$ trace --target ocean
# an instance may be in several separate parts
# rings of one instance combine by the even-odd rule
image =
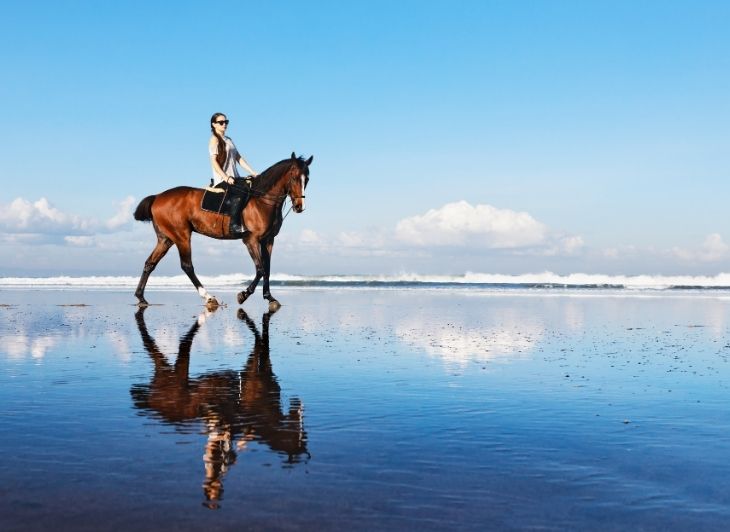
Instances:
[[[550,272],[517,275],[468,273],[461,275],[431,275],[409,274],[383,275],[328,275],[310,276],[275,273],[271,275],[271,286],[301,287],[434,288],[456,288],[497,290],[514,289],[607,289],[634,291],[689,290],[730,290],[730,273],[723,273],[712,276],[672,276],[652,275],[618,276],[578,273],[561,275]],[[138,276],[55,276],[51,277],[0,277],[0,288],[31,288],[108,289],[135,288],[139,280]],[[252,277],[241,274],[226,274],[214,276],[199,276],[202,283],[208,288],[231,288],[248,285]],[[152,274],[147,286],[151,288],[178,289],[191,287],[190,281],[184,274],[172,276],[160,276]]]
[[[234,294],[247,279],[238,275],[206,279],[223,306],[210,312],[184,277],[159,277],[146,295],[152,306],[140,311],[133,295],[136,277],[4,279],[0,282],[0,514],[1,530],[197,530],[202,529],[459,530],[725,530],[730,519],[730,421],[727,405],[730,382],[730,295],[725,278],[632,278],[314,277],[278,276],[273,292],[283,306],[272,315],[259,291],[239,307]]]

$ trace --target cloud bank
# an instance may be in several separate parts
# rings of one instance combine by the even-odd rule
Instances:
[[[716,233],[708,235],[698,249],[692,250],[676,247],[672,248],[671,254],[678,258],[686,261],[705,262],[716,262],[730,257],[730,246],[724,242],[720,234]]]
[[[730,267],[730,246],[719,233],[713,232],[693,246],[657,248],[622,244],[604,249],[589,247],[581,235],[560,232],[525,212],[459,200],[396,221],[392,225],[343,231],[332,227],[321,231],[301,224],[299,232],[289,225],[277,236],[274,268],[293,274],[390,274],[408,271],[425,274],[462,274],[468,271],[483,271],[497,273],[526,273],[530,271],[587,272],[616,275],[658,274],[665,275],[713,275]],[[41,272],[45,275],[82,271],[91,274],[136,272],[154,246],[155,238],[150,226],[133,222],[134,197],[129,196],[113,204],[108,219],[63,212],[44,197],[35,201],[19,198],[0,206],[0,250],[4,259],[2,266],[5,276]],[[202,272],[215,274],[249,271],[252,267],[237,241],[224,242],[193,236],[194,259]],[[161,267],[170,274],[179,272],[178,261],[167,259]]]
[[[565,235],[551,230],[528,213],[499,208],[486,204],[472,205],[465,201],[458,201],[398,221],[394,227],[374,229],[366,231],[349,231],[327,236],[306,228],[296,238],[284,237],[286,245],[303,247],[318,251],[340,254],[361,255],[365,254],[388,257],[411,256],[427,257],[430,252],[437,249],[460,253],[503,254],[557,256],[578,254],[584,246],[583,237],[575,235]]]
[[[112,217],[104,221],[91,217],[84,217],[63,212],[53,205],[44,197],[33,202],[22,198],[17,198],[8,205],[0,205],[0,232],[5,242],[37,241],[40,236],[45,241],[51,241],[61,245],[80,246],[90,246],[93,242],[93,235],[111,233],[129,229],[133,220],[132,209],[136,199],[130,196],[116,203],[116,211]]]
[[[465,201],[447,204],[437,209],[432,209],[423,214],[400,220],[395,229],[395,235],[398,240],[409,245],[418,246],[466,246],[490,249],[527,247],[544,244],[548,231],[547,227],[536,220],[528,213],[496,208],[490,205],[472,205]]]

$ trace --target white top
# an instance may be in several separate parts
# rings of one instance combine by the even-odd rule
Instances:
[[[227,155],[226,160],[222,168],[225,174],[230,177],[240,177],[237,167],[237,163],[241,156],[232,140],[228,137],[224,135],[224,139],[226,146]],[[209,156],[218,156],[218,137],[212,134],[209,144]],[[213,180],[216,185],[222,182],[224,180],[213,170]]]

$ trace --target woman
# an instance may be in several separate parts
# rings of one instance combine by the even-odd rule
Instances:
[[[224,182],[231,186],[235,183],[235,179],[240,177],[237,166],[239,163],[253,178],[258,175],[239,152],[231,139],[225,135],[229,121],[223,113],[214,113],[210,119],[212,133],[209,143],[209,151],[211,164],[213,172],[213,180],[216,185]],[[232,202],[232,212],[229,231],[233,233],[241,233],[245,230],[241,223],[241,213],[244,201],[244,197],[234,192],[235,187],[228,187]]]

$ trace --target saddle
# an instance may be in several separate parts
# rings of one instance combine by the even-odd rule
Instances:
[[[233,205],[231,200],[235,197],[243,197],[244,199],[242,208],[244,208],[250,198],[251,192],[251,179],[240,178],[236,178],[233,184],[222,182],[214,186],[206,187],[201,204],[201,209],[209,212],[213,212],[230,217],[233,213]]]

